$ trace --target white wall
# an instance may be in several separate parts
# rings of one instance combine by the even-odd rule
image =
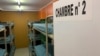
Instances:
[[[71,21],[65,21],[61,20],[63,21],[57,21],[59,20],[54,17],[54,42],[55,56],[100,56],[100,10],[99,12],[100,8],[100,1],[94,0],[92,5],[93,7],[93,11],[91,20],[87,20]]]

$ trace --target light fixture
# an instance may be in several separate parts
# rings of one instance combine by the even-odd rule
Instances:
[[[20,0],[17,0],[18,4],[18,10],[21,11],[22,10],[21,5],[21,4]]]
[[[19,6],[21,4],[20,0],[17,0]]]
[[[22,11],[22,9],[20,5],[18,7],[19,11]]]

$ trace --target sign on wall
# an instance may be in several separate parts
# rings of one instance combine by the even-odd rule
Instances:
[[[55,20],[59,21],[63,21],[74,20],[90,20],[92,17],[92,8],[93,10],[92,5],[92,0],[61,0],[63,1],[59,1],[55,3],[54,4],[54,10],[53,11]]]

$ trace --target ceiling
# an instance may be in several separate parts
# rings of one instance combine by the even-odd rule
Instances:
[[[47,4],[51,2],[53,0],[20,0],[20,5],[21,11],[38,11],[42,8]],[[5,11],[19,11],[18,0],[0,0],[0,10]]]

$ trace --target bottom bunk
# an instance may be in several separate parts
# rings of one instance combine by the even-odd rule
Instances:
[[[32,45],[30,43],[29,48],[29,56],[34,56],[34,49]]]
[[[0,56],[6,56],[6,50],[4,49],[0,49]]]
[[[7,44],[7,52],[8,56],[14,56],[15,50],[16,49],[14,45],[12,46],[9,44]],[[5,49],[5,45],[3,43],[1,46],[0,44],[0,48],[4,49]],[[0,50],[1,50],[2,49],[0,49]]]
[[[36,56],[46,56],[46,50],[42,44],[40,45],[38,45],[33,48],[35,48],[34,52],[35,50]]]
[[[15,51],[16,47],[14,46],[12,46],[11,49],[9,56],[14,56]]]
[[[34,50],[36,54],[36,56],[46,56],[46,48],[44,44],[40,44],[42,45],[38,45],[34,47]],[[54,56],[53,52],[54,54],[53,50],[53,46],[51,44],[49,45],[48,46],[48,54],[49,52],[48,56]]]
[[[10,56],[14,56],[15,49],[14,42],[14,36],[12,35],[8,35],[10,36],[6,37],[6,39],[7,45],[6,43],[7,47],[7,55]],[[0,48],[5,49],[5,44],[4,39],[1,38],[0,41]]]

